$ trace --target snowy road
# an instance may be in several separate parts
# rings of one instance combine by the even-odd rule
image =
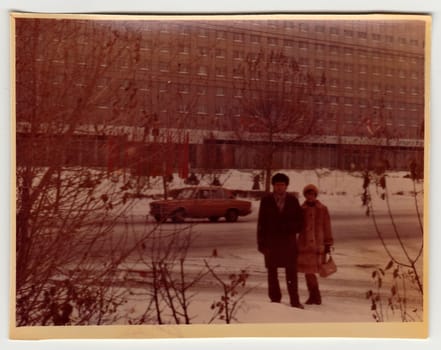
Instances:
[[[244,253],[259,255],[256,249],[256,234],[258,202],[254,202],[252,215],[240,217],[237,223],[230,223],[223,221],[212,223],[207,220],[188,220],[180,225],[169,222],[162,224],[160,230],[166,232],[181,229],[191,229],[195,240],[191,248],[191,253],[201,256],[210,256],[215,248],[219,254],[229,254],[240,255]],[[364,209],[360,206],[354,206],[349,210],[338,208],[334,210],[330,207],[335,246],[337,252],[341,244],[357,246],[363,246],[363,241],[378,239],[373,219],[365,215]],[[420,239],[421,234],[417,217],[407,210],[394,211],[394,223],[401,236],[406,240]],[[375,213],[377,227],[384,236],[391,239],[395,237],[395,233],[391,219],[385,210]],[[153,221],[146,221],[145,216],[138,215],[131,217],[134,232],[147,232],[154,229],[157,224]],[[125,225],[121,224],[116,227],[115,234],[122,234]],[[131,239],[136,239],[139,235],[133,234]]]

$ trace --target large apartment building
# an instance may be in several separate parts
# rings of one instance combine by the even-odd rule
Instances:
[[[244,80],[250,79],[243,69],[263,55],[281,55],[295,62],[299,71],[309,78],[314,96],[308,102],[317,124],[308,134],[285,142],[275,156],[279,168],[304,167],[363,168],[379,154],[386,157],[393,168],[406,168],[410,159],[423,159],[425,100],[425,47],[426,29],[424,21],[359,18],[355,17],[338,19],[306,17],[302,19],[275,16],[249,17],[191,19],[187,18],[116,21],[67,20],[59,22],[52,19],[23,19],[17,22],[17,119],[19,133],[30,118],[29,105],[31,99],[33,114],[48,114],[45,102],[52,104],[48,91],[55,95],[60,111],[80,109],[76,112],[82,116],[83,131],[111,125],[113,131],[100,130],[100,136],[125,135],[130,142],[161,142],[171,135],[167,130],[190,136],[190,161],[193,167],[204,167],[206,149],[214,150],[217,167],[260,168],[259,155],[266,144],[260,133],[247,130],[246,140],[236,135],[241,119],[249,117],[244,107]],[[99,149],[99,141],[93,141],[97,158],[104,157]],[[87,144],[91,143],[89,134]]]

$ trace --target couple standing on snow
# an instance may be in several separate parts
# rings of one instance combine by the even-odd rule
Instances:
[[[278,278],[277,268],[284,267],[291,307],[304,308],[299,299],[297,272],[304,272],[309,295],[306,304],[321,304],[321,298],[317,276],[320,264],[322,264],[333,243],[329,213],[327,207],[317,200],[318,190],[316,186],[310,184],[304,188],[303,193],[305,200],[301,206],[296,197],[286,192],[289,184],[289,177],[282,173],[277,173],[272,178],[273,193],[266,196],[261,199],[258,217],[257,237],[258,249],[264,255],[268,281],[268,294],[271,301],[279,303],[282,297]]]

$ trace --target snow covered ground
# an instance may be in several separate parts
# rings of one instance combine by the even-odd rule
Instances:
[[[210,258],[210,264],[217,265],[220,272],[238,272],[242,267],[252,272],[247,285],[253,289],[245,297],[241,309],[236,315],[238,323],[355,322],[375,322],[372,316],[370,301],[366,299],[366,292],[374,287],[372,272],[377,267],[385,267],[389,260],[376,235],[371,218],[365,216],[361,203],[362,185],[363,181],[360,173],[322,170],[284,171],[291,179],[289,190],[301,193],[304,186],[310,183],[316,184],[320,189],[319,199],[328,206],[333,220],[339,231],[333,233],[336,239],[334,257],[339,269],[337,273],[326,279],[320,278],[320,286],[323,298],[323,304],[319,306],[306,305],[304,311],[289,307],[288,303],[283,271],[279,274],[282,290],[285,297],[281,304],[269,303],[266,292],[266,276],[262,258],[253,245],[239,251],[224,252],[215,258]],[[406,233],[405,244],[412,254],[416,254],[422,242],[422,236],[417,232],[418,222],[415,206],[412,181],[405,177],[405,172],[388,173],[387,183],[392,211],[395,217],[397,226],[401,231],[412,230]],[[192,302],[190,308],[193,323],[206,324],[212,315],[211,303],[220,298],[220,289],[210,288],[201,288]],[[219,176],[225,188],[251,190],[253,173],[233,170]],[[392,313],[387,307],[387,298],[389,294],[391,278],[384,278],[383,301],[384,321],[401,321],[399,312]],[[383,216],[383,221],[390,222],[386,209],[385,201],[380,199],[373,186],[373,195],[374,208],[378,216]],[[408,290],[409,308],[417,309],[415,320],[420,320],[423,316],[421,303],[416,292]],[[148,199],[140,199],[129,214],[135,216],[144,216],[148,209]],[[253,201],[253,214],[243,219],[249,223],[246,227],[254,233],[257,216],[258,201]],[[417,185],[417,204],[422,214],[423,204],[423,183]],[[202,267],[203,259],[190,255],[187,262],[195,269]],[[302,302],[308,297],[303,276],[299,274],[299,286]],[[398,242],[391,236],[387,241],[394,253],[400,252]],[[128,305],[132,313],[136,314],[140,305],[135,297]],[[182,180],[175,178],[171,188],[183,187]],[[420,259],[419,271],[422,275],[422,259]]]
[[[238,273],[244,269],[250,274],[244,289],[238,288],[238,293],[246,292],[233,321],[234,326],[225,328],[224,321],[218,318],[212,321],[213,313],[211,305],[222,298],[222,289],[213,278],[205,278],[188,292],[193,296],[188,309],[192,325],[175,327],[172,316],[164,311],[163,319],[169,326],[158,326],[155,319],[140,326],[128,325],[129,320],[138,321],[146,309],[149,297],[145,279],[132,285],[133,294],[123,308],[118,310],[119,322],[110,326],[90,327],[61,327],[51,332],[50,327],[42,327],[49,338],[56,337],[152,338],[159,337],[175,338],[196,337],[273,337],[277,336],[294,337],[361,337],[422,337],[424,333],[407,332],[409,323],[402,323],[400,312],[388,310],[387,299],[390,293],[391,277],[384,278],[381,301],[382,313],[385,323],[377,324],[372,316],[371,303],[366,297],[368,290],[375,290],[372,272],[377,268],[384,268],[390,261],[376,235],[372,219],[364,214],[361,199],[363,179],[360,173],[321,170],[285,171],[292,180],[288,190],[300,193],[299,200],[303,200],[301,193],[305,184],[314,183],[320,188],[319,199],[328,206],[331,216],[335,242],[334,258],[338,267],[337,273],[325,279],[319,278],[323,302],[320,306],[306,304],[304,310],[292,308],[288,303],[284,272],[280,269],[279,278],[283,296],[281,304],[268,302],[266,275],[262,255],[256,250],[256,229],[259,200],[252,200],[253,212],[236,223],[197,221],[187,223],[198,236],[188,253],[185,263],[186,276],[191,280],[191,276],[205,267],[204,262],[208,262],[226,282],[230,273]],[[416,213],[413,183],[406,176],[405,172],[388,173],[387,184],[390,201],[397,227],[404,237],[404,243],[413,257],[422,243],[422,237],[418,230],[419,225]],[[152,195],[161,193],[161,181],[156,179],[150,183],[156,185],[141,198],[137,198],[127,215],[134,220],[134,228],[143,231],[156,224],[153,219],[145,221]],[[386,240],[394,254],[400,253],[399,245],[391,233],[391,226],[384,200],[380,198],[374,185],[372,189],[375,212],[380,228],[388,235]],[[224,187],[237,190],[251,190],[254,172],[231,170],[220,175],[220,181]],[[419,321],[424,317],[422,301],[417,292],[410,288],[406,291],[409,311]],[[303,274],[299,274],[299,290],[302,303],[308,298]],[[417,203],[422,213],[423,199],[423,184],[417,184]],[[129,266],[136,271],[146,272],[146,264],[139,265],[139,257]],[[175,176],[171,188],[185,187],[182,179]],[[175,224],[163,224],[165,230],[174,228]],[[422,258],[418,264],[419,274],[423,272]],[[217,257],[211,254],[212,248],[218,248]],[[207,176],[201,184],[207,184],[210,180]],[[397,328],[388,334],[389,326]],[[420,322],[410,323],[420,327]]]

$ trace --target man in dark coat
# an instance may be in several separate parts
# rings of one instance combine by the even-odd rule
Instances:
[[[303,309],[303,305],[299,302],[297,272],[297,259],[296,234],[301,231],[303,218],[302,211],[298,199],[294,196],[286,192],[289,182],[289,177],[281,173],[277,173],[272,177],[273,193],[267,195],[261,199],[258,217],[257,239],[258,249],[264,255],[268,278],[268,293],[269,297],[272,302],[280,302],[282,297],[278,278],[278,273],[277,269],[281,267],[285,268],[285,272],[288,292],[290,297],[290,302],[291,306]]]

